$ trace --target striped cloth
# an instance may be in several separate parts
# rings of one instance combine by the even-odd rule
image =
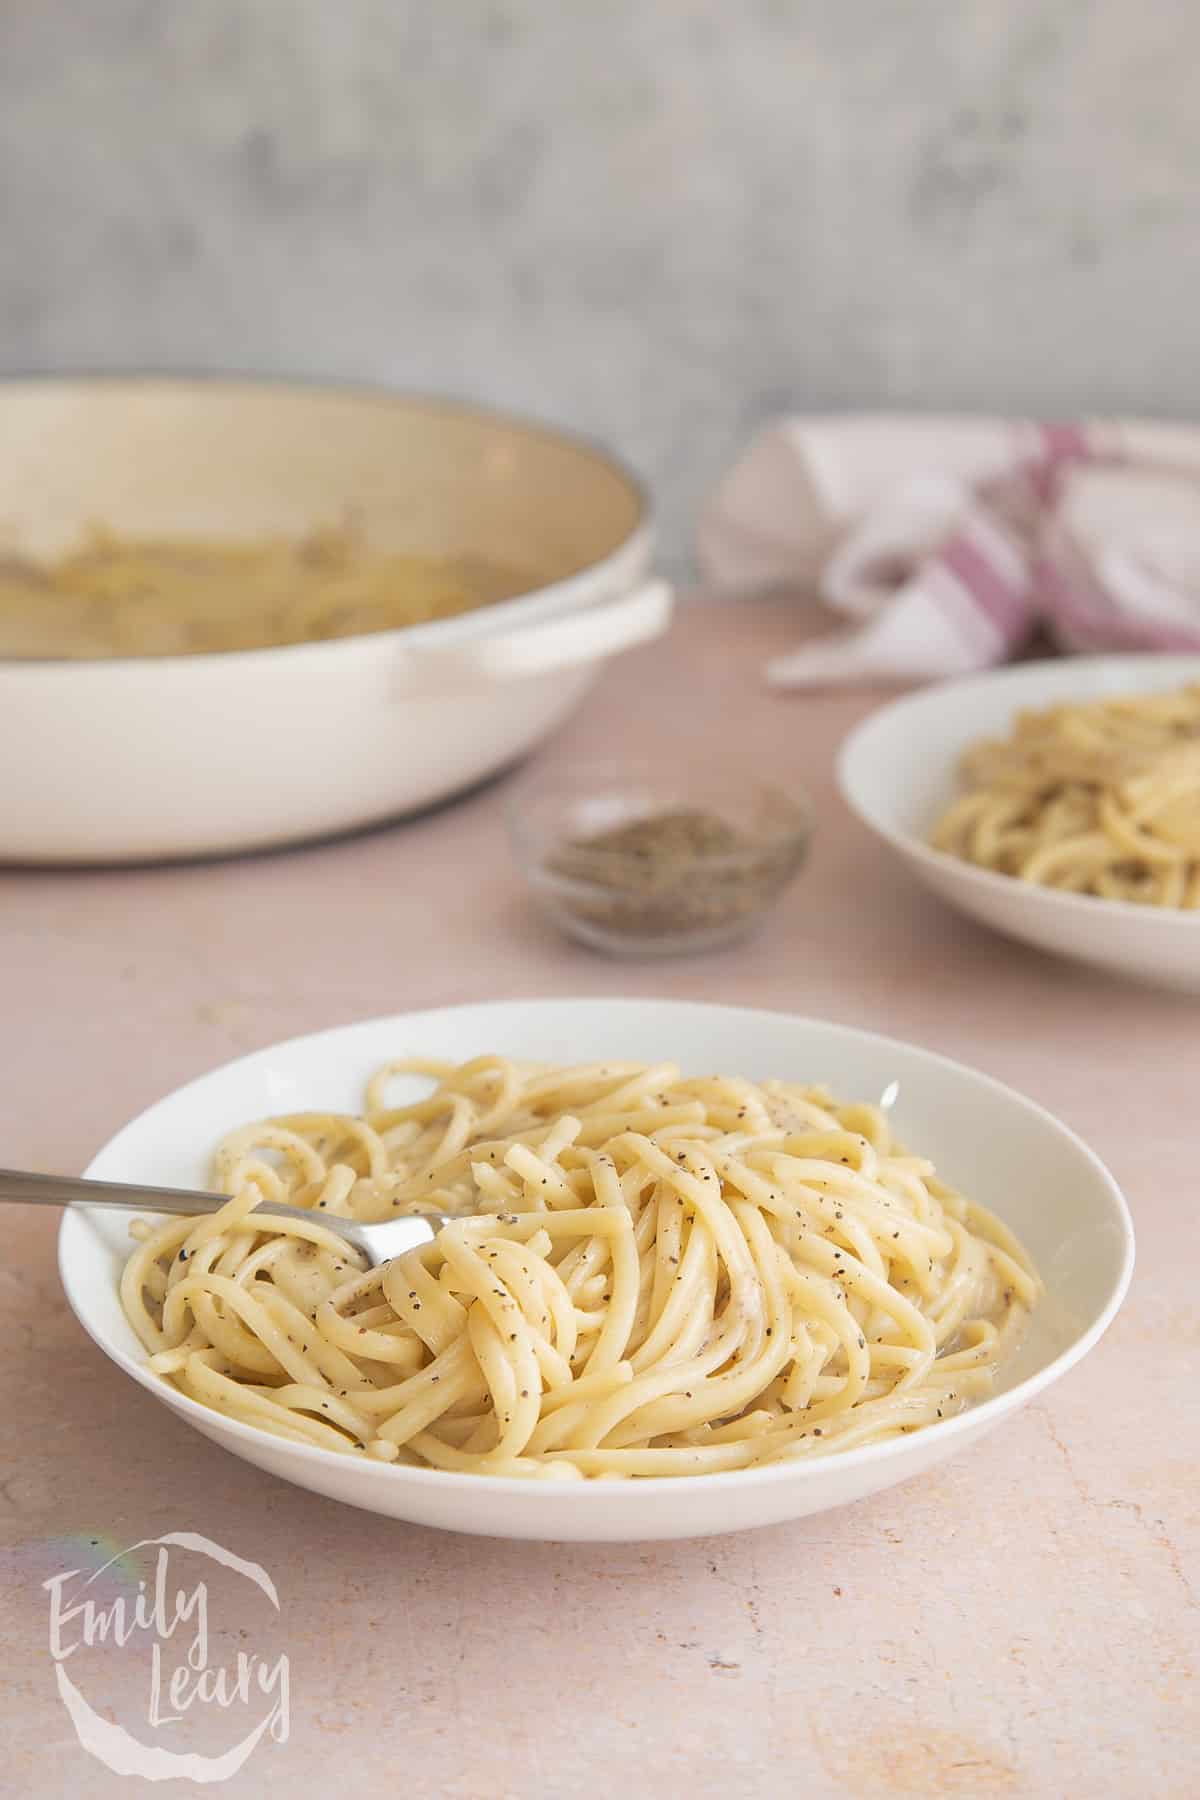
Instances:
[[[703,577],[715,589],[788,588],[814,593],[851,627],[807,643],[768,665],[767,679],[780,687],[945,678],[1004,662],[1042,626],[1065,651],[1200,650],[1200,432],[1172,425],[1107,421],[1070,425],[979,419],[848,416],[788,420],[765,431],[718,488],[701,521],[698,545]]]

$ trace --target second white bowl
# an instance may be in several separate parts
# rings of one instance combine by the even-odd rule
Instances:
[[[922,689],[875,712],[849,735],[839,756],[838,777],[843,797],[862,822],[902,858],[920,881],[960,910],[1015,938],[1068,957],[1189,992],[1200,992],[1200,914],[1078,895],[1031,884],[975,866],[931,847],[928,836],[956,794],[958,765],[963,752],[978,739],[1006,735],[1020,710],[1109,696],[1166,691],[1200,679],[1200,656],[1140,655],[1032,662]]]

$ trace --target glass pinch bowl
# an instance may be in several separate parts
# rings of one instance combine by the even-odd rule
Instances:
[[[518,784],[508,806],[508,825],[515,859],[542,911],[568,935],[596,949],[623,956],[668,955],[700,951],[736,941],[754,930],[803,866],[812,836],[812,810],[807,798],[729,764],[672,769],[647,761],[606,760],[545,766]]]

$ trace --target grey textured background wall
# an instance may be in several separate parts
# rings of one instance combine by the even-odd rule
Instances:
[[[684,544],[696,503],[750,427],[779,407],[889,404],[1043,410],[1119,409],[1200,415],[1200,79],[1200,5],[1187,0],[348,0],[0,0],[0,367],[9,370],[137,366],[307,372],[383,379],[503,402],[610,438],[657,483],[672,545]]]

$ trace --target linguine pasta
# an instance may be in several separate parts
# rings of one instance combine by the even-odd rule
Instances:
[[[233,1131],[217,1149],[213,1177],[232,1199],[214,1216],[134,1226],[139,1239],[121,1279],[122,1304],[157,1373],[199,1402],[296,1442],[438,1469],[548,1478],[679,1476],[740,1468],[880,1442],[934,1423],[987,1393],[1041,1288],[1027,1254],[1000,1222],[941,1183],[929,1161],[899,1146],[880,1107],[838,1102],[821,1088],[727,1077],[684,1078],[673,1064],[543,1067],[486,1055],[461,1066],[409,1060],[386,1065],[368,1084],[363,1117],[306,1112]],[[374,1269],[322,1223],[330,1214],[375,1221],[426,1207],[455,1215],[435,1240]],[[390,1104],[393,1079],[416,1071],[435,1079],[434,1092],[412,1104]],[[254,1216],[264,1197],[311,1210],[311,1223]]]
[[[969,862],[1032,883],[1078,893],[1169,908],[1200,909],[1200,683],[1174,693],[1138,695],[1021,713],[1009,739],[975,745],[963,760],[966,791],[943,816],[932,837],[933,846]]]
[[[125,538],[97,527],[79,548],[47,565],[0,553],[0,657],[89,659],[222,653],[333,639],[406,627],[458,614],[521,591],[521,579],[481,559],[425,556],[373,547],[350,525],[316,529],[301,537],[239,541]]]

